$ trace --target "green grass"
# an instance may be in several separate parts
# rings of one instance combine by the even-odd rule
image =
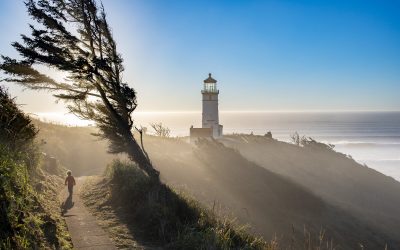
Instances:
[[[126,243],[144,245],[161,246],[166,249],[273,249],[260,237],[255,237],[247,232],[246,227],[237,225],[233,219],[217,217],[213,211],[202,206],[198,202],[184,194],[174,190],[166,185],[153,185],[145,174],[133,164],[117,160],[108,166],[105,179],[96,183],[92,183],[83,195],[86,204],[97,211],[96,216],[102,214],[103,218],[113,218],[113,223],[102,223],[110,226],[108,231],[115,237],[125,237],[115,233],[115,232],[134,235],[131,240],[124,243],[122,239],[117,239],[118,246],[122,248],[129,247]],[[126,227],[119,227],[114,224],[126,225]],[[111,212],[113,216],[109,217]]]
[[[71,249],[72,245],[64,222],[59,213],[57,194],[60,181],[57,177],[46,175],[38,168],[31,168],[30,164],[39,164],[35,163],[31,160],[37,156],[39,160],[38,152],[33,151],[28,154],[35,154],[27,160],[27,151],[20,152],[16,152],[0,144],[0,231],[0,249]],[[42,187],[40,193],[33,187],[37,185]]]
[[[42,164],[39,144],[35,142],[37,130],[28,115],[23,113],[13,99],[1,85],[0,87],[0,249],[71,249],[72,245],[68,234],[66,230],[65,221],[61,218],[58,203],[58,188],[61,182],[60,178],[46,173],[41,168]]]

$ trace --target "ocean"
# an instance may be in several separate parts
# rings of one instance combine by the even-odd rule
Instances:
[[[400,181],[400,112],[220,112],[220,122],[224,127],[224,134],[239,133],[262,135],[271,131],[274,138],[285,141],[290,141],[290,135],[295,132],[314,139],[318,141],[335,145],[335,150],[350,155],[358,162]],[[137,112],[134,117],[136,124],[146,127],[151,132],[149,123],[161,122],[171,129],[171,136],[187,136],[191,125],[201,127],[201,112]],[[39,114],[39,118],[59,122],[56,118],[43,114]],[[84,124],[81,121],[69,125]]]

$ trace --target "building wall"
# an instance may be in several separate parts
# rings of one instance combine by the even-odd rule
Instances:
[[[193,143],[199,138],[209,138],[213,137],[213,132],[212,128],[193,128],[193,125],[190,129],[190,142]]]
[[[190,130],[190,137],[212,137],[212,129],[210,128],[195,128],[191,127]]]
[[[203,128],[207,128],[212,127],[219,124],[218,109],[218,94],[203,93],[203,97],[202,118],[202,126]]]

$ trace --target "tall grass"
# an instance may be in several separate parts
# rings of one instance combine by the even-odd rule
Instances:
[[[35,158],[39,159],[38,152],[33,149],[28,155],[28,151],[16,152],[8,147],[0,144],[0,249],[71,249],[71,244],[69,241],[69,236],[58,213],[58,202],[56,194],[56,190],[51,200],[48,193],[38,193],[33,187],[33,181],[32,175],[38,176],[40,169],[30,166]],[[32,153],[30,160],[25,157]],[[46,189],[55,187],[44,187]]]
[[[35,239],[40,237],[40,231],[39,229],[42,222],[26,211],[33,210],[33,202],[34,192],[29,184],[28,171],[27,167],[19,154],[14,153],[6,147],[0,144],[0,208],[1,212],[0,227],[0,249],[25,248],[32,246],[32,243]]]
[[[111,185],[112,191],[112,202],[121,204],[132,213],[132,223],[139,225],[144,237],[149,241],[157,242],[159,244],[168,249],[267,249],[268,245],[262,238],[256,237],[247,233],[246,228],[237,226],[234,221],[226,218],[220,219],[209,209],[202,207],[198,202],[191,198],[170,188],[166,185],[155,185],[151,183],[149,178],[135,165],[131,163],[116,160],[106,168],[106,175]]]
[[[58,209],[48,209],[57,207],[58,202],[55,194],[51,197],[46,194],[39,194],[33,187],[33,176],[45,178],[38,168],[40,160],[40,154],[38,150],[38,145],[34,141],[37,131],[36,127],[32,124],[30,118],[20,110],[14,99],[10,96],[4,88],[0,86],[0,249],[47,249],[70,248],[71,246],[63,233],[62,221],[57,215]],[[55,185],[42,185],[46,188],[54,188]]]

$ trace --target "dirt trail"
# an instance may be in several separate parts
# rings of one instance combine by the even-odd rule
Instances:
[[[110,239],[108,235],[97,223],[96,219],[90,213],[84,205],[82,200],[80,199],[79,194],[86,177],[76,178],[76,185],[74,188],[74,194],[70,198],[66,187],[63,189],[60,195],[60,198],[62,202],[62,212],[67,224],[71,236],[74,249],[91,249],[108,250],[117,249]]]

